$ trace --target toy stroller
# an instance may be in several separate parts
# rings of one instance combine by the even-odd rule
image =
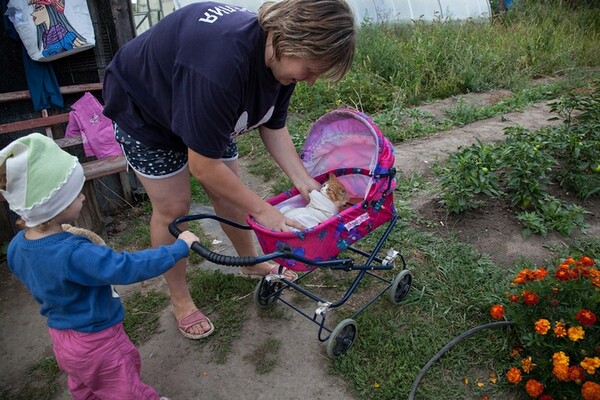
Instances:
[[[251,217],[247,218],[247,227],[214,215],[202,214],[185,216],[174,221],[169,227],[171,233],[176,237],[180,232],[176,224],[187,221],[208,218],[214,219],[240,229],[253,229],[264,254],[258,257],[234,257],[213,253],[196,242],[192,249],[208,260],[221,265],[236,266],[251,266],[265,261],[274,260],[282,266],[298,272],[305,272],[293,282],[284,278],[283,274],[266,276],[257,285],[253,296],[258,307],[268,307],[277,302],[285,304],[316,324],[318,328],[318,339],[322,342],[327,342],[327,354],[333,358],[344,354],[353,344],[357,336],[356,317],[390,288],[390,300],[397,305],[408,295],[412,282],[412,275],[400,253],[391,248],[383,258],[378,255],[398,218],[393,199],[393,191],[396,186],[393,147],[370,118],[359,111],[348,109],[340,109],[329,112],[317,120],[311,128],[301,153],[302,160],[309,173],[322,184],[330,173],[335,174],[352,196],[361,200],[316,226],[300,232],[274,232],[255,222]],[[340,300],[327,301],[300,284],[311,274],[322,268],[345,271],[359,271],[352,283]],[[384,283],[385,287],[351,317],[340,322],[332,330],[325,325],[327,311],[341,306],[349,299],[365,275]],[[278,209],[286,206],[304,207],[305,202],[295,187],[266,201]],[[283,291],[288,289],[296,291],[317,302],[317,308],[312,316],[281,296]],[[371,253],[355,248],[351,245],[385,223],[389,224]],[[394,269],[394,260],[399,257],[403,268],[392,281],[373,272]],[[367,260],[358,266],[352,258],[337,258],[342,251],[351,252]]]

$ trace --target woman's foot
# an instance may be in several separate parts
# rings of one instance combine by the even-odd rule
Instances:
[[[279,265],[271,264],[266,262],[250,267],[241,267],[241,275],[248,278],[260,279],[270,274],[279,274]],[[283,274],[286,279],[292,281],[296,280],[298,276],[295,272],[287,268],[283,267]]]
[[[208,336],[214,331],[214,327],[210,320],[199,310],[194,305],[190,312],[180,312],[177,307],[173,304],[174,313],[177,320],[178,328],[184,337],[195,340]]]

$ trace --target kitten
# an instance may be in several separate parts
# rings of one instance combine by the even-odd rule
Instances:
[[[304,207],[295,208],[291,206],[282,207],[280,210],[285,216],[295,220],[305,226],[306,229],[313,227],[339,213],[340,209],[346,204],[349,199],[347,190],[334,174],[330,173],[328,179],[324,183],[319,191],[314,190],[309,193],[310,202]]]

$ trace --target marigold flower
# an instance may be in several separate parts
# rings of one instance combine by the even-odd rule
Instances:
[[[567,281],[571,279],[570,275],[568,270],[562,269],[558,269],[555,274],[555,278],[556,278],[561,281]]]
[[[533,273],[534,279],[539,280],[543,280],[548,274],[548,273],[547,269],[544,268],[540,268],[533,271]]]
[[[512,282],[514,284],[522,284],[527,282],[531,280],[533,276],[531,270],[527,269],[523,269],[523,270],[519,272]]]
[[[570,366],[568,369],[568,374],[569,380],[574,382],[578,384],[582,383],[585,377],[584,371],[582,367],[578,366]]]
[[[539,303],[539,297],[535,293],[528,290],[524,290],[526,291],[523,291],[523,297],[524,303],[531,306]]]
[[[567,331],[565,325],[565,323],[561,321],[556,321],[553,329],[555,337],[561,338],[566,336],[567,335]]]
[[[565,365],[559,364],[554,366],[552,372],[558,380],[565,382],[569,381],[569,367]]]
[[[577,327],[572,327],[568,328],[567,332],[568,336],[571,341],[575,342],[584,338],[585,334],[585,332],[581,326],[575,326]]]
[[[529,379],[526,384],[525,388],[527,393],[533,398],[537,398],[542,394],[544,389],[544,385],[534,379]]]
[[[546,335],[549,330],[550,330],[551,326],[550,322],[546,319],[539,319],[539,320],[535,322],[535,332],[541,335]]]
[[[490,311],[491,317],[497,320],[499,320],[503,318],[505,314],[505,310],[504,306],[499,304],[496,304],[491,307]]]
[[[566,355],[563,351],[559,351],[559,352],[554,353],[552,357],[553,363],[554,366],[561,365],[567,366],[568,367],[570,360],[569,356]]]
[[[518,347],[513,347],[513,348],[510,353],[511,357],[515,358],[519,355],[522,350],[522,348]]]
[[[588,327],[593,326],[596,322],[597,318],[595,314],[591,311],[587,309],[581,309],[576,315],[576,319],[578,320],[581,325]]]
[[[586,381],[582,386],[582,391],[581,389],[582,396],[584,400],[600,400],[600,384],[590,381]]]
[[[509,296],[508,299],[511,303],[518,303],[520,300],[520,296],[516,295],[517,294],[513,294]]]
[[[529,373],[531,372],[536,365],[536,364],[532,362],[532,358],[530,357],[526,357],[521,360],[521,365],[524,372]]]
[[[600,358],[598,357],[586,357],[580,362],[580,366],[584,369],[585,369],[587,373],[591,375],[595,374],[596,369],[600,367]]]
[[[578,260],[581,265],[585,267],[590,267],[594,265],[595,263],[595,262],[592,258],[585,256],[581,256]]]
[[[511,367],[507,373],[506,374],[507,380],[511,383],[517,385],[520,381],[521,383],[522,378],[521,371],[516,367]]]
[[[547,394],[542,394],[539,398],[539,400],[555,400],[551,395]]]

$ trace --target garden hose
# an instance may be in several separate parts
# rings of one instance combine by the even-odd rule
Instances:
[[[509,321],[500,321],[486,324],[475,327],[463,333],[456,337],[447,344],[431,358],[421,370],[414,381],[409,395],[408,400],[413,400],[418,386],[421,380],[428,369],[448,351],[452,347],[460,342],[476,333],[486,329],[505,327],[514,324]]]

